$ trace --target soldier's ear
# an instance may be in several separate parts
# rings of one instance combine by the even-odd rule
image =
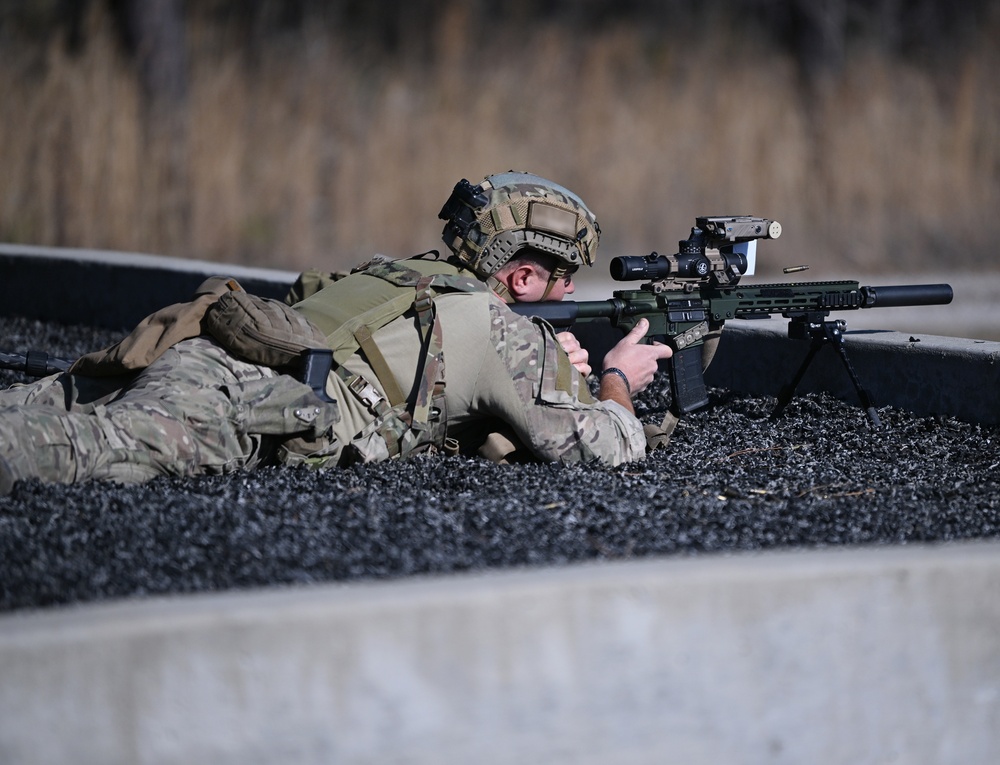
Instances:
[[[539,285],[543,286],[548,280],[540,274],[537,266],[529,262],[522,262],[509,269],[504,275],[503,281],[512,297],[518,301],[528,298],[536,299]]]

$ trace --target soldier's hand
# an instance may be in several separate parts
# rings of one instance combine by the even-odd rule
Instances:
[[[639,393],[651,383],[658,367],[659,360],[669,358],[672,354],[670,347],[658,342],[647,344],[641,342],[650,327],[647,319],[640,319],[634,328],[605,355],[603,369],[616,368],[622,371],[628,379],[632,395]]]
[[[568,355],[572,364],[585,377],[591,373],[592,369],[588,362],[589,356],[589,352],[581,346],[575,335],[570,332],[560,332],[556,336],[561,345]]]

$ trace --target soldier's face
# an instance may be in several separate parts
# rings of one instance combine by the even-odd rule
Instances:
[[[533,264],[530,268],[530,274],[524,273],[525,277],[521,284],[522,288],[517,296],[518,302],[537,302],[541,300],[554,301],[562,300],[566,295],[572,294],[575,290],[572,273],[556,280],[549,290],[551,272]]]

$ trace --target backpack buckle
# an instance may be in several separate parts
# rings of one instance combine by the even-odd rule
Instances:
[[[369,382],[364,378],[358,375],[348,382],[348,388],[356,398],[368,408],[372,414],[379,415],[386,409],[386,398]]]

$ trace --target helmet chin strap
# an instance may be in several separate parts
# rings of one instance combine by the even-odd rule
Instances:
[[[542,301],[546,300],[558,281],[565,279],[569,270],[566,266],[559,265],[551,273],[545,289],[540,299]]]
[[[510,304],[516,302],[514,298],[510,293],[509,288],[494,276],[489,276],[486,280],[487,285],[506,303]]]

